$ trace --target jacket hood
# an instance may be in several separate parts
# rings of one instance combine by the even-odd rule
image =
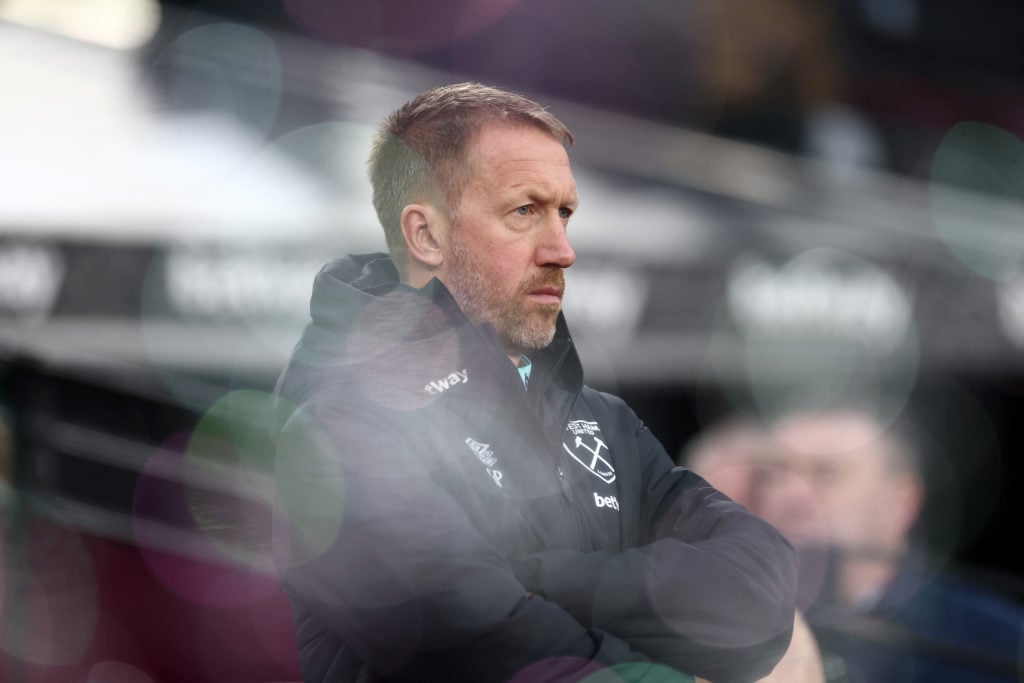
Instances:
[[[307,326],[299,348],[315,355],[324,354],[341,363],[355,363],[381,350],[380,345],[422,342],[438,335],[451,326],[462,322],[458,308],[442,285],[435,280],[419,290],[400,283],[397,268],[386,253],[352,255],[332,261],[324,266],[315,278],[310,305],[311,324]]]
[[[319,272],[315,278],[312,298],[310,304],[310,314],[315,324],[325,328],[343,328],[353,322],[353,317],[360,310],[373,305],[395,289],[400,287],[398,271],[389,257],[384,253],[352,255],[329,262]],[[411,293],[411,288],[405,288]]]
[[[386,383],[396,395],[421,393],[431,381],[475,366],[475,373],[503,372],[519,380],[490,324],[475,325],[466,318],[445,286],[435,278],[418,290],[400,282],[398,271],[387,253],[349,255],[326,264],[316,276],[310,307],[311,320],[297,346],[285,377],[299,375],[305,388],[294,393],[308,396],[319,386],[339,382],[338,371],[345,374],[343,381],[378,387]],[[530,393],[543,393],[554,380],[562,390],[575,394],[582,385],[582,370],[564,319],[560,314],[553,344],[531,355],[537,382],[531,381]]]

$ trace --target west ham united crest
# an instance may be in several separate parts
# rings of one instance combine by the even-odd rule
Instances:
[[[616,475],[611,463],[603,455],[609,453],[607,445],[603,440],[600,428],[597,422],[582,420],[569,421],[567,428],[568,441],[563,441],[563,448],[568,454],[585,468],[604,482],[609,484],[615,481]]]

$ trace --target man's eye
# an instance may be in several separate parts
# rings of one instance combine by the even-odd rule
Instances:
[[[562,219],[568,219],[572,214],[572,210],[564,207],[559,209],[559,214]]]
[[[530,214],[531,206],[529,205],[526,205],[519,207],[515,211],[520,215],[525,216]]]

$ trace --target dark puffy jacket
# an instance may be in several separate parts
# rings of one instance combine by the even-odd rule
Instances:
[[[663,681],[667,666],[721,682],[752,680],[769,672],[788,646],[794,610],[796,566],[792,549],[776,531],[670,460],[660,443],[620,399],[585,386],[579,361],[562,318],[553,344],[531,356],[534,371],[527,391],[490,327],[471,324],[437,280],[417,291],[400,284],[391,260],[380,254],[349,257],[327,265],[316,278],[311,320],[280,382],[277,475],[285,589],[292,602],[305,680],[500,681],[578,680],[604,666],[613,666],[626,680]]]

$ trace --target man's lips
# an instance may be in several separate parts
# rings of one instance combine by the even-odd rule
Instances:
[[[529,292],[529,296],[537,302],[550,304],[560,304],[563,293],[563,289],[558,287],[540,287]]]

